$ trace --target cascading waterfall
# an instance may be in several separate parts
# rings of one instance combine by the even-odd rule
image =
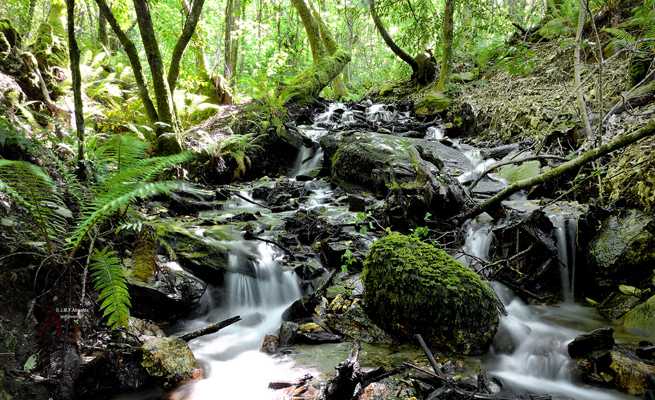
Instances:
[[[564,301],[570,303],[574,301],[575,266],[576,250],[577,224],[577,220],[574,216],[568,215],[551,215],[550,219],[554,226],[553,235],[557,243],[558,255],[558,263],[560,268],[562,289]]]
[[[190,346],[196,358],[204,367],[207,379],[202,380],[178,389],[172,394],[173,398],[201,400],[217,398],[218,390],[221,398],[243,398],[274,399],[277,394],[267,389],[268,382],[281,379],[296,379],[303,373],[292,368],[293,362],[285,357],[273,358],[259,351],[265,334],[276,334],[282,322],[281,315],[291,303],[302,296],[295,274],[290,271],[284,271],[278,259],[280,255],[267,243],[252,243],[243,241],[235,246],[242,248],[231,253],[227,264],[230,271],[225,274],[223,305],[213,310],[206,317],[188,322],[182,331],[191,331],[236,315],[243,317],[241,321],[214,334],[201,337],[191,342]],[[239,271],[249,270],[247,274]]]

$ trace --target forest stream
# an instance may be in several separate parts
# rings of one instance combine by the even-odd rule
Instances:
[[[233,187],[234,195],[226,200],[213,202],[210,210],[200,212],[188,221],[160,219],[155,224],[183,224],[185,229],[216,246],[229,249],[228,271],[222,284],[210,288],[197,307],[204,310],[200,317],[173,326],[170,331],[182,334],[239,314],[241,321],[218,332],[190,341],[190,347],[205,371],[205,379],[181,386],[163,397],[173,399],[196,399],[233,398],[266,399],[292,398],[292,393],[268,389],[269,382],[296,381],[308,373],[320,381],[326,380],[334,371],[334,366],[347,357],[351,341],[344,339],[335,343],[309,344],[297,343],[269,355],[261,350],[264,335],[278,335],[285,311],[292,303],[313,290],[313,285],[321,280],[298,276],[289,266],[290,255],[276,245],[285,220],[299,210],[317,213],[335,225],[342,224],[351,235],[359,235],[368,246],[380,236],[371,232],[361,235],[351,223],[358,217],[323,178],[307,178],[321,169],[324,153],[317,144],[302,149],[288,178],[291,186],[301,188],[302,196],[284,198],[294,209],[275,213],[252,193],[273,188],[277,182],[265,179]],[[528,305],[504,284],[494,282],[493,286],[508,312],[501,318],[499,330],[488,353],[478,356],[455,356],[459,364],[446,357],[439,359],[444,364],[456,365],[455,371],[464,381],[474,380],[474,369],[479,363],[486,372],[488,381],[504,396],[541,393],[583,400],[627,399],[632,397],[614,390],[585,386],[574,378],[572,361],[566,347],[577,335],[609,325],[598,317],[595,308],[574,303],[577,224],[580,210],[565,204],[553,204],[544,210],[552,223],[551,236],[557,245],[563,302],[547,305]],[[488,261],[493,235],[494,221],[486,214],[464,224],[466,235],[459,254],[453,254],[459,261],[475,269],[482,268],[477,260]],[[420,348],[412,344],[392,345],[363,343],[360,362],[364,370],[382,366],[399,368],[403,362],[423,357]],[[342,104],[330,103],[328,110],[314,117],[314,125],[301,127],[304,135],[316,143],[334,126],[354,122],[352,111]],[[474,169],[462,172],[460,180],[471,179],[494,160],[484,160],[477,149],[453,142],[468,157]],[[617,344],[646,340],[655,341],[655,333],[614,326]],[[370,121],[410,120],[408,114],[388,112],[384,105],[377,104],[367,107],[366,118]],[[523,211],[538,208],[522,194],[507,201],[512,209]],[[117,398],[122,400],[159,398],[164,393],[159,390],[124,394]],[[350,271],[340,273],[339,278],[361,292],[361,274]],[[210,225],[209,220],[219,224],[242,213],[258,216],[247,222],[230,225]],[[426,140],[437,141],[444,137],[439,125],[427,129]],[[311,254],[305,263],[317,266],[317,275],[328,275],[317,256]],[[411,394],[399,384],[396,396],[383,398],[405,398]],[[255,238],[244,239],[244,230],[257,233]],[[179,263],[169,262],[168,267],[180,269]],[[220,226],[220,233],[210,232]]]

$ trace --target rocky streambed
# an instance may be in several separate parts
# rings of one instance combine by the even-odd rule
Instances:
[[[354,338],[362,343],[358,362],[371,385],[360,387],[359,399],[427,398],[439,385],[403,363],[430,370],[430,362],[409,332],[389,328],[380,317],[370,318],[362,269],[373,244],[395,232],[412,236],[448,253],[493,284],[500,302],[496,332],[480,345],[446,346],[438,340],[429,341],[440,368],[457,390],[481,391],[480,381],[492,397],[538,394],[586,399],[616,399],[652,391],[654,333],[650,309],[652,218],[635,208],[612,212],[590,205],[539,198],[546,189],[504,201],[501,207],[470,221],[457,221],[457,215],[474,203],[493,195],[511,182],[552,167],[548,162],[525,162],[519,167],[509,165],[483,179],[470,191],[464,190],[494,161],[530,155],[531,142],[482,146],[466,140],[443,139],[447,128],[438,118],[414,121],[408,108],[359,103],[347,105],[331,103],[316,111],[311,125],[287,125],[286,141],[299,147],[296,163],[285,178],[261,178],[237,185],[195,187],[138,206],[159,245],[158,278],[146,284],[134,277],[129,254],[122,257],[133,301],[132,316],[157,321],[159,326],[134,319],[128,332],[99,330],[95,324],[80,325],[79,344],[84,356],[75,379],[75,395],[84,398],[140,388],[142,392],[126,394],[119,398],[288,398],[318,398],[337,364],[348,358]],[[215,333],[187,341],[172,338],[236,316],[241,319]],[[39,381],[27,373],[18,386],[58,385]],[[615,329],[576,339],[579,335],[609,326]],[[477,309],[475,296],[463,306]],[[19,357],[17,349],[6,344],[7,351]],[[46,335],[57,335],[49,326]],[[33,325],[47,318],[39,315]]]

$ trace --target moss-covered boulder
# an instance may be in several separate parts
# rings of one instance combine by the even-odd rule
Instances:
[[[617,321],[625,326],[655,331],[655,296],[652,296],[645,302],[639,305],[626,313],[623,317]]]
[[[520,165],[508,165],[502,168],[501,169],[498,174],[501,177],[507,180],[511,183],[536,176],[541,173],[540,162],[538,161],[529,161],[524,163]]]
[[[441,250],[408,236],[393,233],[374,244],[365,263],[363,277],[365,288],[364,299],[367,311],[373,320],[389,331],[399,334],[412,335],[418,333],[434,345],[462,354],[479,354],[487,350],[497,329],[499,318],[496,295],[479,276]]]
[[[202,378],[203,373],[201,368],[187,344],[184,340],[177,338],[166,338],[162,337],[147,340],[142,346],[143,358],[142,365],[151,376],[155,378],[165,387],[173,387],[193,380]]]
[[[387,82],[380,87],[379,94],[381,96],[389,96],[393,94],[394,88],[394,84],[391,82]]]
[[[443,94],[439,92],[435,92],[437,93],[432,93],[425,96],[417,102],[416,102],[414,106],[414,111],[417,117],[423,117],[432,115],[443,112],[452,106],[452,101]]]
[[[601,316],[609,320],[614,321],[624,315],[633,308],[640,303],[639,298],[631,295],[613,292],[598,305],[598,311]]]
[[[649,283],[653,275],[653,270],[655,259],[655,218],[638,210],[623,210],[604,221],[597,235],[592,239],[587,248],[587,260],[592,277],[600,287],[614,287],[618,284],[626,284],[640,288]]]

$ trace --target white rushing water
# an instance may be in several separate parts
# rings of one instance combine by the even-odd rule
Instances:
[[[201,400],[218,399],[275,399],[278,394],[268,389],[268,383],[272,381],[297,379],[306,372],[295,369],[292,361],[284,356],[272,357],[260,351],[265,334],[277,334],[282,321],[281,315],[288,306],[302,295],[294,273],[283,269],[278,259],[280,255],[266,243],[257,244],[253,260],[250,247],[244,242],[242,251],[233,252],[229,260],[229,270],[242,271],[244,264],[252,269],[251,273],[226,272],[224,287],[215,290],[224,291],[224,305],[214,309],[205,317],[188,322],[180,331],[188,332],[237,315],[243,317],[241,321],[214,334],[201,337],[190,342],[190,346],[196,358],[204,368],[206,379],[183,386],[170,394],[170,398]]]
[[[572,276],[568,278],[569,286],[563,286],[571,301],[547,307],[527,305],[510,290],[502,284],[494,283],[493,286],[506,308],[508,316],[501,316],[499,330],[494,341],[496,343],[511,343],[512,348],[508,354],[498,353],[486,368],[488,376],[499,378],[507,392],[516,394],[531,393],[543,393],[571,397],[577,400],[597,400],[626,399],[631,397],[614,391],[586,387],[575,381],[571,371],[575,369],[567,350],[568,343],[583,332],[580,328],[584,326],[600,327],[598,321],[594,320],[595,310],[572,303],[574,284]],[[558,244],[558,258],[565,264],[561,274],[568,276],[575,267],[575,236],[577,232],[577,220],[570,215],[554,215],[550,217],[554,225],[553,234]],[[469,222],[464,250],[472,256],[464,259],[472,265],[477,258],[488,260],[489,247],[493,239],[492,228],[493,221],[484,215]],[[509,351],[492,347],[492,352]]]

